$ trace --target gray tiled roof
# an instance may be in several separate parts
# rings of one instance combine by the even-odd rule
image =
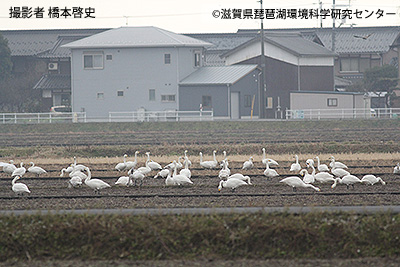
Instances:
[[[207,50],[214,50],[227,51],[232,49],[254,38],[257,35],[252,33],[248,34],[226,33],[219,33],[215,34],[184,34],[187,36],[201,40],[213,44],[211,47],[207,48]]]
[[[41,53],[52,50],[59,39],[60,36],[77,35],[87,36],[104,31],[105,29],[59,29],[57,30],[5,30],[0,32],[8,41],[12,56],[35,56]]]
[[[70,75],[58,74],[44,74],[33,88],[34,89],[71,89],[71,77]]]
[[[230,66],[215,66],[203,67],[194,72],[180,82],[180,85],[211,84],[233,84],[240,79],[252,71],[257,68],[257,65],[234,65]]]
[[[206,47],[211,46],[211,44],[203,41],[155,27],[122,27],[113,29],[70,43],[63,46],[69,48],[91,48],[124,47]]]

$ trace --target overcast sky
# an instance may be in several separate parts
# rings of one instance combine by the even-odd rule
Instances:
[[[249,9],[253,10],[259,8],[260,4],[255,0],[156,0],[150,1],[134,0],[0,0],[0,30],[21,29],[50,29],[73,28],[114,28],[122,26],[155,26],[178,33],[198,33],[235,32],[239,29],[259,28],[260,24],[259,19],[221,19],[222,9]],[[400,0],[360,0],[346,1],[336,0],[336,9],[348,9],[354,12],[363,11],[357,15],[362,18],[347,19],[346,21],[336,20],[336,26],[343,22],[342,27],[347,27],[352,24],[356,26],[400,26]],[[319,8],[318,0],[292,0],[270,1],[264,0],[264,9],[312,9]],[[264,28],[319,27],[319,19],[309,19],[289,19],[275,19],[264,20]],[[67,18],[48,18],[48,11],[49,7],[55,7],[72,9],[73,7],[94,8],[93,18],[75,18],[71,15]],[[14,10],[23,6],[31,7],[32,11],[39,6],[44,8],[43,18],[36,18],[34,14],[29,18],[10,18],[10,7]],[[332,8],[332,1],[323,1],[322,8],[327,9]],[[332,27],[332,19],[324,19],[322,24],[326,27]],[[19,12],[13,12],[14,16]],[[214,18],[213,14],[219,17]]]

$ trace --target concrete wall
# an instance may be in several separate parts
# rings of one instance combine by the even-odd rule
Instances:
[[[134,111],[142,107],[148,110],[160,111],[174,109],[178,109],[178,82],[192,72],[196,70],[193,63],[194,60],[193,49],[189,48],[126,48],[122,49],[115,48],[111,49],[73,49],[72,54],[72,101],[73,111],[83,111],[87,112],[87,116],[96,117],[108,117],[109,111]],[[88,70],[83,68],[83,55],[89,52],[99,52],[103,54],[103,69],[92,69]],[[165,102],[161,101],[161,95],[175,95],[175,102]],[[155,89],[155,101],[149,101],[149,89]],[[164,54],[171,54],[171,64],[164,64]],[[104,93],[104,99],[97,99],[97,93]],[[112,55],[112,60],[106,60],[106,55]],[[123,96],[117,96],[117,91],[123,91]]]

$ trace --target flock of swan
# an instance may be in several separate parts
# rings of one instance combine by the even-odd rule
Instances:
[[[365,175],[361,179],[349,173],[347,166],[344,163],[336,161],[331,155],[329,166],[321,163],[318,155],[313,159],[307,159],[305,169],[301,167],[298,156],[295,154],[295,161],[290,167],[290,171],[295,175],[284,178],[280,182],[292,187],[294,192],[298,188],[311,188],[318,192],[321,189],[314,185],[316,182],[321,183],[332,183],[331,188],[335,188],[339,184],[343,184],[348,187],[358,183],[362,184],[372,185],[380,183],[385,186],[385,182],[381,178],[371,174]],[[136,150],[134,161],[127,161],[127,155],[123,155],[123,162],[118,163],[114,169],[120,172],[127,171],[127,175],[119,177],[115,183],[116,186],[142,186],[143,182],[146,177],[150,176],[153,171],[157,172],[153,178],[164,177],[166,186],[182,186],[194,184],[191,179],[192,174],[189,168],[192,164],[187,155],[187,150],[185,150],[184,155],[175,160],[164,167],[150,158],[150,153],[146,152],[147,159],[144,166],[136,168],[138,164],[137,156],[140,152]],[[238,187],[252,184],[249,176],[238,173],[231,174],[229,167],[229,163],[226,152],[223,150],[223,159],[220,164],[215,157],[217,151],[213,150],[213,160],[204,161],[202,152],[199,153],[200,159],[199,165],[206,169],[212,169],[221,168],[218,174],[219,179],[218,192],[227,187],[233,191]],[[80,187],[84,184],[94,190],[95,194],[104,189],[112,186],[100,179],[93,178],[89,167],[77,163],[76,157],[74,157],[74,162],[67,167],[62,169],[60,176],[64,176],[64,173],[68,173],[69,177],[68,186],[71,188],[76,187]],[[32,162],[30,162],[31,166],[26,170],[22,161],[20,167],[16,167],[11,159],[9,163],[0,162],[0,165],[5,173],[10,174],[12,178],[12,189],[17,195],[31,192],[27,186],[20,182],[16,183],[27,171],[34,174],[38,177],[47,171],[42,168],[37,166]],[[279,176],[278,172],[272,166],[279,166],[278,162],[266,156],[265,148],[262,148],[263,156],[261,161],[265,166],[264,175],[268,178],[273,178]],[[253,155],[248,160],[243,163],[242,170],[248,170],[254,168]],[[400,174],[400,162],[394,167],[393,174]],[[311,173],[307,172],[309,168],[313,171]]]

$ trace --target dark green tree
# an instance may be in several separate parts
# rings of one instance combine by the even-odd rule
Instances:
[[[6,79],[11,75],[12,67],[11,55],[11,51],[8,45],[8,41],[0,33],[0,82],[4,81]]]

